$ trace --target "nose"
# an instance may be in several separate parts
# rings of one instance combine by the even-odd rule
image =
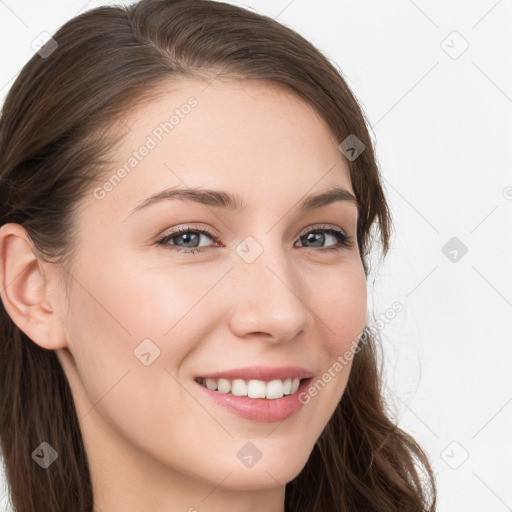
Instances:
[[[270,250],[266,249],[254,262],[237,261],[230,277],[229,289],[231,307],[228,315],[229,327],[234,334],[241,338],[252,338],[256,337],[275,343],[282,343],[293,339],[306,330],[312,318],[311,312],[306,303],[305,287],[298,272],[299,268],[294,268],[281,249]]]

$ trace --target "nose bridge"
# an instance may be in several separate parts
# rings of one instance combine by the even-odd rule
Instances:
[[[306,328],[310,314],[303,295],[303,288],[298,270],[294,268],[289,251],[286,251],[281,242],[276,240],[274,236],[268,235],[260,238],[264,238],[264,245],[252,237],[247,237],[236,247],[235,267],[231,277],[235,282],[232,288],[235,292],[232,304],[233,315],[230,320],[232,330],[240,337],[252,333],[264,333],[277,340],[285,340],[293,338]]]

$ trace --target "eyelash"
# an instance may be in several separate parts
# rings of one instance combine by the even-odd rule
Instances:
[[[188,254],[192,254],[208,250],[210,246],[192,249],[185,249],[166,243],[169,241],[179,235],[184,233],[205,234],[217,243],[218,239],[214,234],[207,230],[194,228],[183,226],[170,233],[165,234],[158,239],[156,244],[164,246],[167,249],[174,251]],[[338,245],[321,248],[319,250],[328,251],[340,251],[344,249],[348,249],[352,247],[353,243],[352,237],[340,230],[328,227],[319,226],[304,233],[299,236],[299,239],[311,233],[325,232],[334,236],[338,239]]]

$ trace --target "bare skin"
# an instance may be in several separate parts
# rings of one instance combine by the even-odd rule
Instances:
[[[22,226],[7,223],[0,229],[2,300],[13,321],[39,346],[56,351],[71,386],[90,463],[96,510],[103,512],[175,512],[283,512],[286,484],[299,474],[343,394],[350,371],[350,362],[297,413],[280,422],[267,423],[245,419],[215,404],[193,380],[198,375],[239,367],[297,365],[310,370],[317,381],[358,338],[366,323],[366,281],[356,240],[357,206],[349,201],[337,201],[310,211],[297,212],[293,209],[306,197],[338,186],[353,192],[347,165],[326,124],[309,105],[290,93],[260,82],[214,81],[206,90],[203,82],[184,81],[126,118],[128,134],[116,151],[117,168],[122,166],[164,119],[194,96],[198,104],[168,133],[148,153],[118,184],[102,188],[104,195],[90,193],[81,201],[77,238],[78,252],[72,268],[68,303],[62,289],[62,269],[42,261]],[[243,212],[178,200],[157,202],[136,212],[131,210],[150,195],[167,188],[188,186],[233,192],[246,203]],[[208,233],[187,241],[180,235],[160,246],[157,238],[180,226],[212,232],[217,241]],[[249,441],[261,451],[261,459],[252,467],[245,466],[236,454]],[[134,353],[147,338],[161,353],[147,366]],[[353,238],[351,247],[342,247],[336,237],[320,228],[338,229]],[[262,253],[249,264],[236,249],[250,236],[249,254]],[[203,250],[194,254],[170,250],[171,245],[187,252],[198,245]]]

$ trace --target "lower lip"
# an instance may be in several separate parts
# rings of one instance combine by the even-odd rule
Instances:
[[[277,399],[254,399],[242,396],[221,393],[210,389],[194,381],[213,401],[239,416],[249,420],[267,423],[282,421],[286,419],[299,411],[303,405],[299,400],[300,393],[306,390],[312,378],[302,379],[296,392],[290,395],[285,395],[281,398]]]

